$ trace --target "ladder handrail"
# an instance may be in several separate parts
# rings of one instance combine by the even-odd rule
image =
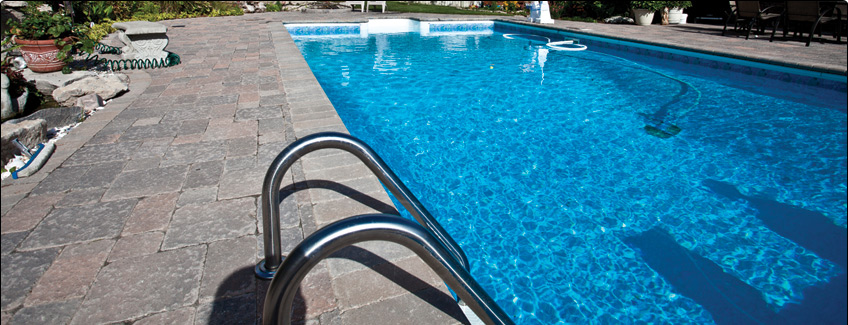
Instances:
[[[434,235],[416,223],[398,216],[379,214],[373,214],[347,218],[327,225],[306,238],[294,248],[282,264],[271,282],[265,298],[263,316],[263,324],[291,324],[292,304],[301,282],[310,270],[322,260],[337,251],[354,244],[366,241],[379,240],[388,241],[403,245],[417,254],[486,324],[513,324],[513,322],[471,275]]]
[[[421,225],[435,236],[439,241],[460,263],[467,271],[469,267],[468,260],[464,252],[454,240],[435,219],[378,155],[366,144],[350,135],[334,132],[324,132],[307,136],[292,143],[279,153],[270,166],[265,176],[261,196],[265,258],[257,264],[255,271],[257,276],[264,279],[271,279],[283,260],[281,248],[280,231],[280,212],[279,208],[281,183],[284,175],[298,159],[311,152],[328,148],[345,150],[360,159],[378,178],[382,183]]]

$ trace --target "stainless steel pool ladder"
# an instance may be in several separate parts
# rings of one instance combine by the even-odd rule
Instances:
[[[434,235],[416,223],[398,216],[376,214],[351,217],[335,222],[320,229],[306,238],[294,248],[279,268],[269,287],[264,304],[263,315],[263,324],[290,324],[293,302],[301,282],[310,270],[322,260],[341,249],[360,242],[375,240],[389,241],[403,245],[413,251],[444,280],[485,324],[514,324],[511,320],[469,273]]]
[[[295,161],[309,153],[321,149],[339,149],[347,151],[361,160],[378,178],[382,183],[421,225],[433,234],[439,241],[465,269],[469,270],[468,260],[464,252],[454,240],[423,206],[411,192],[399,179],[376,153],[367,145],[361,141],[349,135],[335,132],[323,132],[304,137],[294,142],[280,152],[271,164],[264,179],[261,197],[264,241],[265,259],[259,262],[255,268],[256,277],[267,279],[271,279],[283,261],[280,233],[280,189],[283,177]]]

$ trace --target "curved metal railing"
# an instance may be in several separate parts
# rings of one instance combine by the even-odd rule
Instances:
[[[264,179],[261,197],[264,241],[265,259],[258,263],[255,270],[257,276],[264,279],[271,279],[283,260],[280,235],[280,213],[279,208],[281,183],[284,175],[298,159],[311,152],[328,148],[345,150],[360,159],[379,179],[421,225],[432,233],[439,241],[465,269],[469,269],[468,258],[453,239],[425,208],[376,153],[367,145],[361,141],[349,135],[335,132],[325,132],[311,135],[300,139],[292,143],[279,154],[271,164]]]
[[[434,235],[416,223],[398,216],[376,214],[352,217],[332,223],[310,235],[294,248],[279,268],[271,283],[265,298],[263,316],[263,324],[291,324],[292,304],[301,282],[310,270],[322,260],[341,249],[360,242],[375,240],[389,241],[403,245],[413,251],[445,281],[482,321],[488,324],[513,324],[513,322],[476,281],[454,256]]]

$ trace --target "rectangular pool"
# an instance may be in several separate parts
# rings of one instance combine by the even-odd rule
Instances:
[[[751,323],[845,321],[846,232],[848,161],[845,77],[599,38],[505,22],[422,22],[411,20],[372,21],[364,24],[291,24],[286,27],[349,131],[373,147],[465,250],[471,260],[472,274],[517,323]],[[575,37],[588,51],[559,51],[545,44]]]

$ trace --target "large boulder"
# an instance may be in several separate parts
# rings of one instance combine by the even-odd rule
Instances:
[[[54,90],[52,94],[55,100],[63,106],[71,106],[76,104],[77,99],[89,94],[97,94],[104,100],[111,99],[128,90],[129,77],[123,74],[106,74],[102,75],[90,76],[73,82],[65,86],[60,87]]]
[[[45,120],[41,119],[33,119],[31,120],[24,120],[17,123],[4,122],[0,128],[0,135],[2,135],[0,142],[0,160],[2,160],[2,165],[6,165],[9,160],[21,152],[14,144],[12,140],[17,139],[22,143],[29,148],[33,148],[39,144],[46,142],[47,124]]]
[[[80,122],[85,119],[85,112],[83,108],[74,106],[72,107],[64,107],[41,109],[31,114],[21,118],[10,120],[5,123],[19,123],[30,120],[42,120],[46,122],[46,129],[57,128]]]

